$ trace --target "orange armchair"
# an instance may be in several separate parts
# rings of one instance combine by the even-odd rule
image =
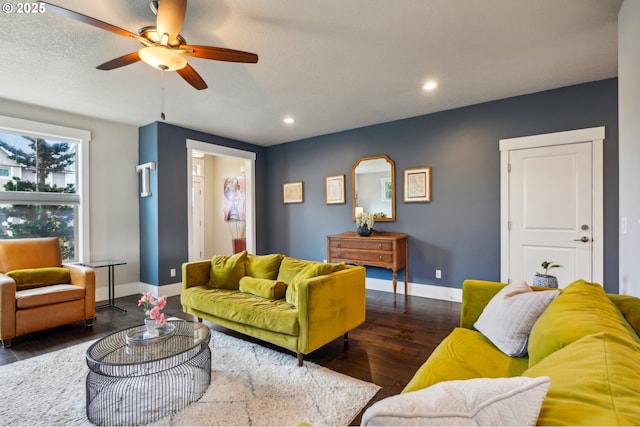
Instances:
[[[14,337],[52,328],[84,320],[87,326],[92,326],[95,315],[95,275],[93,269],[73,264],[62,264],[59,240],[55,238],[33,238],[0,240],[0,338],[3,347],[10,347]]]

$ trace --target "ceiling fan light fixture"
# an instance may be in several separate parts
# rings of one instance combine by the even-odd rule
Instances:
[[[144,62],[157,69],[165,71],[175,71],[184,68],[187,64],[187,60],[183,55],[172,50],[171,49],[161,45],[154,46],[142,47],[138,52],[140,57]]]

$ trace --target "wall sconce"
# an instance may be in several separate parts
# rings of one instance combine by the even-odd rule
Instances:
[[[142,190],[139,197],[147,197],[151,196],[150,187],[149,189],[150,179],[150,170],[155,170],[156,166],[155,167],[155,162],[150,162],[142,164],[136,166],[136,172],[141,174],[142,180],[141,186]]]

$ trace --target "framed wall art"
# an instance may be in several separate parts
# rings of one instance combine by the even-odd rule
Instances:
[[[346,203],[345,194],[345,175],[326,176],[325,189],[326,204],[342,204]]]
[[[302,180],[298,182],[291,182],[283,184],[283,203],[287,204],[292,203],[303,203],[304,191],[303,184]]]
[[[240,175],[238,176],[224,178],[223,201],[223,212],[225,221],[245,221],[246,197],[246,192],[245,175]]]
[[[393,185],[392,181],[390,177],[380,178],[381,188],[381,201],[386,202],[391,202],[393,193]]]
[[[404,170],[404,202],[431,202],[431,167],[422,167],[420,168],[410,168]]]

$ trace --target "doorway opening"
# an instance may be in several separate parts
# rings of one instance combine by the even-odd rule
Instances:
[[[248,252],[254,252],[256,247],[255,222],[255,153],[193,140],[187,140],[188,196],[189,261],[193,261],[210,258],[214,255],[232,254],[238,239],[242,239]],[[229,183],[236,184],[231,187]]]

